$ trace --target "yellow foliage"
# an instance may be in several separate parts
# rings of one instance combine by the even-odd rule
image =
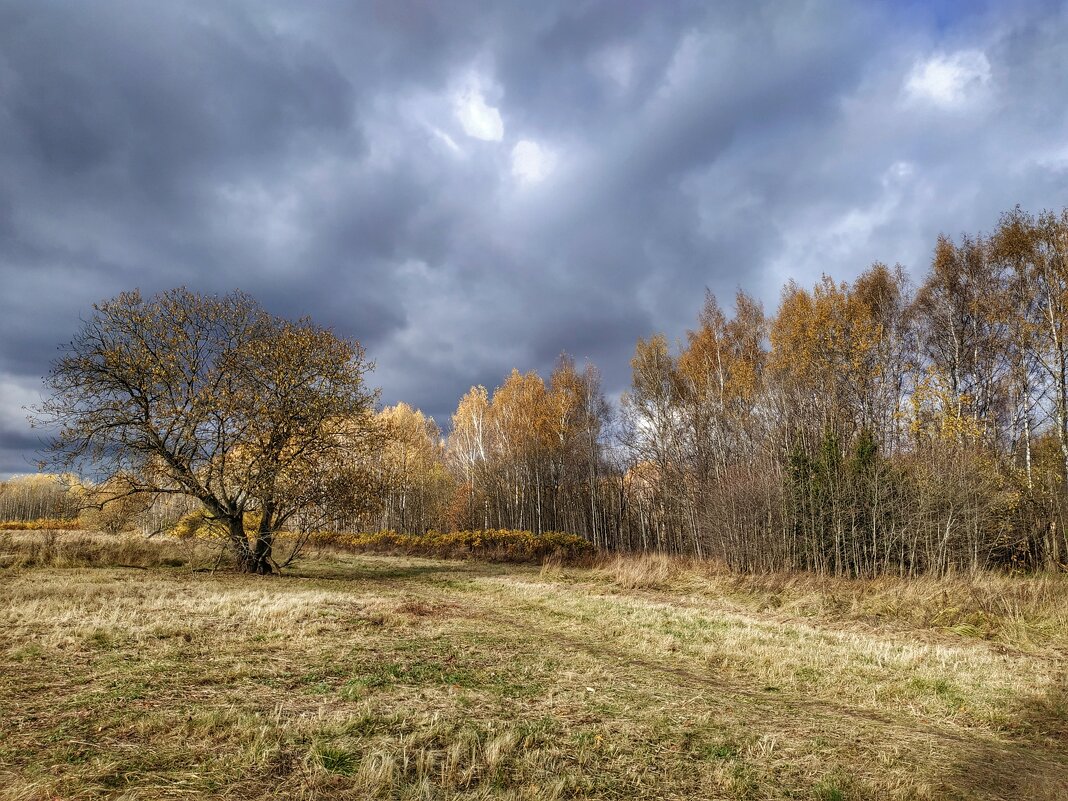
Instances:
[[[169,533],[180,539],[210,539],[225,536],[225,529],[216,521],[211,519],[202,511],[195,511],[182,516]]]
[[[979,441],[983,435],[984,429],[983,422],[964,412],[970,399],[965,395],[954,397],[944,377],[934,370],[929,370],[918,382],[910,398],[911,416],[909,423],[910,433],[915,437],[927,436],[947,442]]]
[[[183,516],[169,532],[171,536],[181,539],[221,539],[229,536],[229,532],[226,526],[202,510],[197,510]],[[246,512],[244,516],[244,525],[246,534],[254,536],[259,524],[261,517],[258,512]]]
[[[76,519],[53,519],[44,518],[28,521],[0,521],[0,530],[19,531],[29,531],[46,530],[65,531],[82,530],[83,526],[81,522]]]
[[[771,327],[770,337],[772,345],[771,364],[774,369],[801,387],[817,392],[829,392],[841,386],[862,383],[878,373],[879,366],[873,355],[884,332],[880,323],[873,316],[872,311],[845,283],[837,284],[825,275],[811,293],[792,283],[785,288],[779,312]]]

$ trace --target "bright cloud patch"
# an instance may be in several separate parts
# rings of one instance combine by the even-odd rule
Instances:
[[[521,140],[514,147],[511,155],[513,176],[524,183],[536,183],[544,180],[553,170],[556,160],[555,154],[531,140]]]
[[[481,92],[476,89],[468,89],[458,96],[455,102],[455,112],[456,116],[467,135],[485,141],[501,141],[504,131],[502,119],[497,108],[487,105]]]
[[[910,96],[944,106],[959,105],[990,81],[991,69],[986,54],[979,50],[963,50],[949,55],[941,54],[916,64],[907,79],[905,89]]]

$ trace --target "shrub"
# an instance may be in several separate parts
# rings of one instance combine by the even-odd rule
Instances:
[[[497,561],[520,562],[541,561],[552,556],[563,561],[576,561],[591,556],[594,551],[592,544],[577,535],[561,532],[545,532],[541,534],[521,530],[492,529],[448,532],[429,531],[424,534],[404,534],[392,531],[382,531],[371,533],[320,533],[315,536],[314,542],[347,550],[406,554],[450,558],[475,557]]]
[[[222,523],[201,509],[186,514],[170,529],[169,534],[180,539],[225,539],[228,535],[228,530]],[[256,512],[246,512],[244,516],[245,532],[250,535],[254,534],[260,522],[260,514]]]
[[[213,539],[224,535],[222,528],[214,521],[209,518],[205,512],[197,510],[183,515],[169,532],[170,535],[179,539]]]
[[[37,531],[41,530],[56,531],[71,531],[80,530],[84,527],[78,519],[59,519],[43,518],[29,521],[6,521],[0,522],[0,530],[19,531]]]

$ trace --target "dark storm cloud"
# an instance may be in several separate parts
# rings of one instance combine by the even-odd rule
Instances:
[[[309,315],[368,345],[387,403],[405,398],[445,423],[458,398],[471,384],[499,385],[511,368],[548,370],[562,350],[597,363],[612,394],[625,387],[634,340],[661,331],[676,339],[693,325],[707,287],[728,304],[739,287],[774,305],[783,280],[813,281],[823,271],[848,279],[878,258],[922,273],[937,233],[988,229],[1015,202],[1034,209],[1068,205],[1068,110],[1062,96],[1068,73],[1068,20],[1062,3],[851,3],[559,2],[488,5],[482,2],[232,3],[9,2],[0,9],[0,475],[31,469],[37,444],[20,407],[32,402],[57,344],[70,338],[91,303],[136,286],[148,292],[180,284],[208,292],[243,288],[280,315]]]

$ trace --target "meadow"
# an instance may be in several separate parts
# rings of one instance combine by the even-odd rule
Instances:
[[[319,550],[278,576],[244,575],[220,568],[211,543],[79,533],[6,532],[0,543],[0,799],[326,798],[457,799],[1060,799],[1068,797],[1068,575],[979,575],[929,579],[844,580],[799,573],[739,575],[710,564],[655,557],[601,558],[586,565],[493,563]]]

